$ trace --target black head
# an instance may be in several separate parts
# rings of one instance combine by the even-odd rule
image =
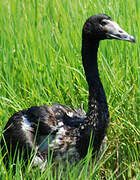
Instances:
[[[134,37],[130,35],[122,29],[121,29],[117,23],[113,21],[110,17],[104,14],[99,14],[97,15],[91,16],[85,23],[83,29],[83,38],[84,38],[96,41],[107,39],[115,39],[124,40],[132,42],[135,42],[135,38]]]

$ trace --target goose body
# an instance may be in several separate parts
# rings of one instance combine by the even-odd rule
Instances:
[[[78,162],[82,158],[86,156],[88,149],[91,133],[92,133],[93,154],[100,149],[101,144],[106,134],[107,129],[109,121],[109,117],[108,106],[104,90],[99,76],[97,58],[98,49],[100,40],[109,39],[115,39],[124,40],[132,42],[135,42],[135,39],[119,27],[119,25],[112,20],[109,16],[103,14],[99,14],[90,17],[85,23],[83,27],[82,36],[82,60],[89,89],[89,97],[88,110],[87,114],[81,110],[73,110],[65,105],[57,104],[52,105],[52,107],[46,106],[35,106],[25,110],[20,111],[14,114],[8,121],[4,130],[3,137],[1,141],[2,151],[4,155],[6,149],[4,144],[6,143],[8,151],[8,155],[11,153],[13,157],[16,149],[17,149],[21,152],[23,150],[25,160],[32,151],[36,152],[36,155],[34,159],[34,164],[41,164],[45,162],[48,157],[48,153],[53,152],[53,160],[64,160],[64,162],[67,158],[71,162]]]
[[[4,136],[8,147],[12,146],[11,152],[14,155],[16,147],[18,141],[18,148],[20,151],[24,150],[25,159],[27,158],[28,154],[30,154],[32,150],[36,151],[37,153],[34,160],[34,164],[43,164],[44,160],[48,158],[48,148],[50,152],[53,151],[53,155],[55,160],[60,160],[58,159],[64,160],[68,157],[70,157],[71,161],[75,160],[80,158],[77,152],[76,156],[76,137],[78,133],[71,132],[79,127],[79,125],[83,123],[86,116],[83,111],[76,111],[66,106],[59,104],[55,104],[51,107],[45,106],[35,106],[28,109],[20,111],[16,113],[11,117],[6,125],[5,129],[8,129],[4,132]],[[0,142],[3,146],[4,141]]]

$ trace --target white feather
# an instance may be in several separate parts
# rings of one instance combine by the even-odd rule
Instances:
[[[32,125],[30,121],[27,119],[27,115],[23,115],[22,118],[23,119],[22,126],[23,131],[27,131],[31,129],[31,125]]]

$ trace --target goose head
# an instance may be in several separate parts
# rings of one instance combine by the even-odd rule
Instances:
[[[97,14],[99,15],[90,16],[92,17],[88,18],[84,25],[83,30],[83,34],[82,32],[83,38],[84,39],[88,39],[96,41],[98,41],[106,39],[115,39],[127,41],[135,43],[136,42],[135,38],[122,29],[119,25],[108,16],[103,14]]]

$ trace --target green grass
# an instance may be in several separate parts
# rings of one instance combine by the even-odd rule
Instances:
[[[92,163],[90,153],[85,160],[85,163],[81,162],[76,166],[69,170],[69,164],[67,164],[66,172],[63,172],[63,168],[61,163],[59,168],[54,169],[53,164],[49,164],[45,172],[41,172],[39,168],[32,169],[29,162],[24,171],[22,171],[23,163],[21,159],[14,165],[10,161],[10,169],[7,171],[2,161],[3,158],[0,154],[0,179],[59,179],[83,180],[102,179],[140,179],[140,97],[140,52],[139,54],[140,45],[139,41],[140,33],[139,29],[140,25],[140,0],[127,0],[123,1],[93,0],[73,0],[69,1],[63,0],[34,0],[30,1],[24,0],[6,0],[0,2],[0,135],[2,135],[3,129],[9,118],[14,112],[35,105],[42,105],[44,104],[51,105],[55,102],[66,104],[73,108],[75,107],[84,108],[87,112],[88,90],[81,60],[81,33],[83,24],[88,17],[94,14],[101,13],[107,14],[120,24],[121,27],[131,34],[135,36],[137,43],[133,44],[121,41],[109,40],[100,43],[100,48],[98,56],[100,74],[105,90],[109,105],[110,115],[110,123],[108,131],[108,144],[104,153],[99,161]],[[15,175],[13,175],[13,165],[15,168]]]

